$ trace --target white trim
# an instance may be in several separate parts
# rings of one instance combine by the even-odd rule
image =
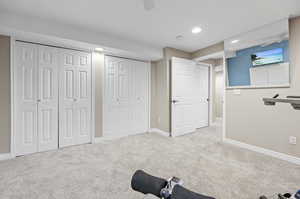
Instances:
[[[272,156],[272,157],[287,161],[295,164],[300,165],[300,158],[282,153],[271,150],[256,146],[248,144],[234,140],[227,138],[226,138],[222,141],[225,143],[237,146],[238,147],[250,150],[256,152],[261,153],[265,155]]]
[[[227,117],[226,106],[226,89],[228,78],[227,71],[227,67],[226,56],[224,52],[223,55],[223,108],[222,112],[223,110],[222,123],[222,141],[224,141],[226,137],[226,127],[227,129],[226,124]]]
[[[105,97],[105,93],[106,79],[105,80],[106,76],[106,64],[107,60],[106,56],[110,56],[104,53],[103,56],[103,67],[101,73],[101,81],[102,87],[101,92],[102,102],[101,106],[102,106],[102,136],[106,136],[105,135],[104,129],[105,123],[104,123],[106,115],[105,112],[106,101]],[[95,142],[96,144],[97,142],[96,143],[96,139]],[[97,139],[96,137],[94,138]]]
[[[213,83],[214,78],[213,77],[214,69],[212,64],[210,64],[209,69],[209,74],[210,72],[209,77],[209,103],[208,101],[209,105],[209,126],[213,124],[213,104],[215,103],[213,103],[215,99],[214,100],[213,93],[213,85],[216,86]]]
[[[218,51],[220,52],[216,52],[208,55],[197,57],[192,60],[196,61],[202,61],[213,58],[220,58],[224,57],[224,51]]]
[[[16,157],[12,154],[10,153],[3,153],[1,154],[0,155],[0,161],[1,161],[12,159]]]
[[[157,128],[150,128],[148,131],[148,133],[156,133],[163,136],[168,137],[172,137],[170,132],[168,132],[161,130]]]
[[[14,67],[15,69],[14,62],[14,55],[15,43],[15,39],[12,37],[10,37],[10,98],[11,96],[10,103],[11,108],[10,112],[11,116],[10,126],[11,130],[10,135],[10,155],[13,159],[16,155],[15,154],[15,141],[14,122],[14,105],[15,107],[14,100]]]
[[[96,102],[95,95],[95,88],[96,90],[95,81],[95,69],[96,65],[94,59],[95,55],[94,53],[96,52],[92,52],[91,55],[91,70],[92,74],[91,79],[91,111],[91,143],[95,143],[95,100]]]
[[[100,143],[104,143],[102,142],[115,140],[121,138],[123,138],[121,137],[95,137],[94,142],[95,144]],[[125,137],[127,136],[122,136]]]
[[[152,87],[151,86],[152,81],[151,76],[151,70],[152,70],[151,66],[151,62],[148,62],[148,72],[147,70],[148,74],[148,130],[151,126],[151,111],[152,103],[151,98],[152,100],[151,91]]]
[[[148,131],[146,132],[139,132],[131,134],[119,135],[113,136],[109,136],[95,137],[95,142],[93,143],[100,143],[104,141],[110,141],[122,138],[125,138],[130,136],[141,135],[147,133],[148,133]]]

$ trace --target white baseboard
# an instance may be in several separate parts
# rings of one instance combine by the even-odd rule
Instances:
[[[5,160],[13,159],[15,157],[10,153],[2,153],[4,154],[0,154],[0,161]]]
[[[147,133],[148,131],[146,132],[140,132],[131,134],[127,134],[119,136],[118,135],[116,136],[105,136],[105,135],[101,137],[95,137],[94,139],[94,143],[102,143],[106,141],[110,141],[126,137],[131,136],[142,134]]]
[[[256,146],[248,144],[234,140],[227,138],[226,138],[223,140],[225,144],[226,143],[230,144],[243,148],[256,152],[260,153],[277,158],[283,160],[299,165],[300,165],[300,158],[282,153],[271,150]]]
[[[106,141],[110,141],[124,137],[127,137],[125,136],[117,136],[113,137],[95,137],[94,142],[95,143],[102,143]]]
[[[150,133],[156,133],[163,136],[167,137],[171,137],[169,132],[163,131],[159,129],[155,128],[151,128],[147,131]]]

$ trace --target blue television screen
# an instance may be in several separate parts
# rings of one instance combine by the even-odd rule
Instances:
[[[252,62],[253,66],[258,66],[263,65],[276,63],[283,62],[283,49],[281,48],[277,48],[275,49],[269,50],[256,53],[251,55]]]

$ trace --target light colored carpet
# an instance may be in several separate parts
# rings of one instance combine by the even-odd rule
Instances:
[[[255,199],[262,194],[271,195],[277,192],[295,191],[300,188],[300,167],[289,163],[253,152],[224,144],[220,142],[220,135],[216,127],[202,129],[196,133],[176,138],[169,138],[154,134],[146,134],[128,137],[104,143],[71,147],[56,151],[41,153],[17,158],[13,160],[0,162],[0,199],[142,199],[144,196],[129,189],[131,177],[135,170],[142,169],[154,175],[167,178],[174,175],[182,178],[186,187],[197,192],[213,196],[219,199]]]

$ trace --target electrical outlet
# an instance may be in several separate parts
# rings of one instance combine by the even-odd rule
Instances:
[[[158,117],[158,123],[162,122],[161,121],[160,117]]]
[[[289,139],[289,143],[293,145],[296,145],[297,143],[297,138],[294,136],[290,136]]]

